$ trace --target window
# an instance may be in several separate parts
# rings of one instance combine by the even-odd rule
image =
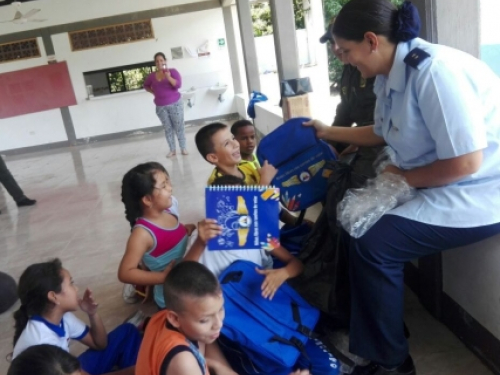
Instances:
[[[6,62],[18,60],[23,59],[41,57],[41,56],[37,40],[36,38],[32,39],[24,40],[16,42],[8,43],[0,45],[0,62]]]
[[[150,19],[144,21],[140,21],[86,30],[70,32],[69,35],[72,51],[77,51],[111,45],[118,44],[127,43],[154,38],[154,35]]]
[[[86,85],[91,85],[94,96],[99,96],[143,89],[143,84],[148,75],[157,70],[155,66],[152,62],[144,63],[112,68],[98,71],[84,73],[84,77]]]

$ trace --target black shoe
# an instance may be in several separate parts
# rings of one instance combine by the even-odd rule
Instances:
[[[385,369],[381,366],[379,366],[379,370],[373,374],[376,375],[416,375],[416,370],[412,359],[409,355],[406,360],[401,365],[394,369],[388,370],[390,369]]]
[[[377,372],[380,368],[381,367],[373,362],[365,366],[356,366],[351,374],[352,375],[374,375],[379,373]]]
[[[28,206],[32,206],[32,205],[36,204],[37,201],[32,199],[30,199],[26,197],[24,197],[24,198],[17,202],[16,202],[18,207]]]

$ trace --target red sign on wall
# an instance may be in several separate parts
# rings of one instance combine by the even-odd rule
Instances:
[[[51,64],[33,68],[0,74],[0,119],[69,106],[77,104],[66,61],[54,64]]]

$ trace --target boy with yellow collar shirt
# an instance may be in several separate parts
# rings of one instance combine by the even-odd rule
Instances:
[[[277,172],[276,168],[266,162],[265,161],[261,168],[257,169],[247,163],[241,163],[242,159],[240,151],[240,145],[231,132],[227,125],[220,123],[212,123],[200,129],[195,136],[196,145],[200,153],[207,161],[215,166],[214,170],[210,176],[207,183],[209,186],[217,178],[226,175],[231,175],[243,179],[246,185],[269,185]]]
[[[243,119],[235,122],[231,127],[231,132],[240,145],[241,164],[246,164],[253,168],[257,170],[261,167],[259,162],[255,154],[256,147],[257,143],[256,135],[256,131],[255,127],[251,121]]]

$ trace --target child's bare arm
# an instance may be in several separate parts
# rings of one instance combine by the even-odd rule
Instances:
[[[121,282],[125,283],[141,285],[155,285],[162,284],[164,281],[173,264],[171,263],[163,272],[157,272],[142,270],[138,268],[138,266],[147,250],[153,246],[153,240],[150,234],[142,228],[135,228],[132,232],[129,238],[125,253],[119,266],[118,274],[118,278]]]
[[[187,224],[183,224],[187,232],[187,235],[190,236],[191,236],[191,235],[196,228],[196,225],[191,223]]]
[[[265,279],[261,287],[262,291],[262,297],[272,299],[278,288],[288,279],[298,276],[303,270],[303,266],[302,262],[292,255],[284,248],[281,245],[270,253],[287,265],[283,268],[266,270],[255,269],[258,273],[265,275]]]
[[[215,342],[205,345],[205,357],[207,362],[207,366],[212,370],[218,375],[238,375],[232,369],[224,355],[221,350],[216,340]],[[200,351],[202,348],[200,344]]]
[[[195,375],[201,373],[199,364],[194,356],[192,352],[186,351],[182,351],[174,356],[171,360],[169,364],[165,373],[160,375]]]
[[[273,179],[276,175],[278,171],[273,165],[269,164],[267,160],[266,160],[258,171],[260,175],[260,185],[265,186],[270,185]]]
[[[90,325],[90,330],[80,341],[86,345],[90,348],[96,350],[101,350],[106,348],[107,344],[107,334],[101,318],[100,317],[97,312],[98,304],[93,300],[92,292],[88,289],[86,289],[83,298],[79,300],[79,304],[82,311],[88,314]]]

